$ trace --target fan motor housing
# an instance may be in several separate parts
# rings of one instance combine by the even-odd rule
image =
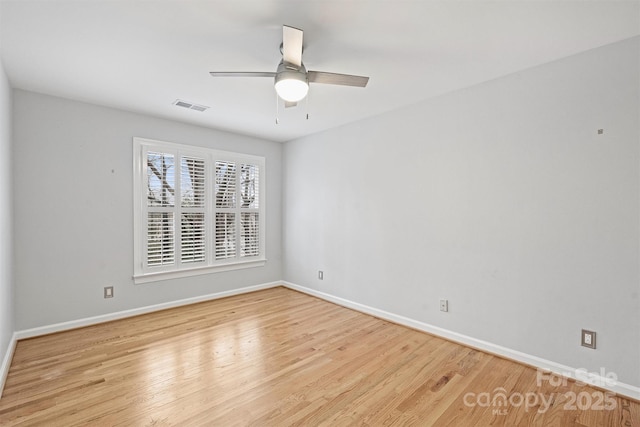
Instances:
[[[275,84],[282,80],[288,79],[297,80],[303,81],[308,84],[307,71],[303,63],[300,67],[281,61],[278,66],[276,73],[275,80]]]

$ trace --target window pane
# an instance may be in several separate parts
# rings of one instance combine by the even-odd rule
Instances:
[[[259,214],[256,212],[241,212],[241,222],[240,220],[241,233],[240,237],[241,241],[241,257],[259,256]]]
[[[148,206],[174,206],[175,171],[174,164],[174,156],[166,153],[161,153],[149,152],[147,155],[147,194]]]
[[[147,232],[147,265],[150,267],[174,264],[174,218],[173,213],[167,212],[155,212],[148,213]]]
[[[205,163],[204,159],[188,157],[182,157],[181,162],[181,201],[182,207],[204,207],[205,183]]]
[[[181,259],[182,263],[201,262],[205,261],[205,218],[204,213],[183,213],[181,220]]]
[[[216,200],[216,208],[235,208],[236,202],[236,164],[233,162],[216,161],[216,180],[215,184]]]
[[[236,251],[235,213],[216,213],[215,226],[215,257],[217,260],[231,258],[235,257]]]
[[[241,164],[241,175],[240,179],[242,203],[242,208],[259,208],[259,168],[257,165],[245,164]]]

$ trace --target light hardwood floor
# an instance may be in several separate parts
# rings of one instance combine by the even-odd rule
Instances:
[[[466,426],[640,426],[640,404],[571,382],[554,388],[548,380],[539,381],[534,369],[283,288],[275,288],[21,341],[18,343],[0,404],[0,425],[77,426],[199,426],[369,425]]]

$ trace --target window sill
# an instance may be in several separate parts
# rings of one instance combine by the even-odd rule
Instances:
[[[215,273],[238,270],[250,268],[261,267],[266,264],[266,259],[262,259],[256,260],[223,265],[199,267],[174,271],[165,271],[134,275],[133,278],[135,284],[141,284],[165,280]]]

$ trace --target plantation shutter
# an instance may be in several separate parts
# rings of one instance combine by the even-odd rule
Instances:
[[[230,161],[217,161],[215,169],[216,180],[215,185],[216,203],[215,226],[215,256],[216,260],[236,258],[256,257],[260,255],[260,248],[259,179],[260,169],[259,165]]]
[[[240,257],[253,257],[259,255],[259,245],[260,241],[259,224],[259,166],[250,164],[241,164],[240,183],[242,204],[241,209],[240,232],[241,250]]]
[[[206,262],[206,198],[205,185],[206,163],[204,158],[173,153],[150,151],[146,154],[147,180],[146,267],[156,268],[181,264],[191,264]],[[175,172],[179,164],[179,173]]]
[[[175,156],[168,153],[148,152],[146,161],[147,179],[147,231],[146,235],[147,241],[147,267],[153,267],[171,265],[175,264],[175,233],[173,208],[175,203]]]
[[[235,162],[221,161],[217,161],[215,165],[215,198],[216,202],[215,233],[215,260],[221,260],[231,258],[235,258],[236,254],[236,167]]]
[[[174,220],[172,212],[148,212],[148,231],[147,233],[148,245],[147,265],[151,267],[169,265],[173,265],[175,261],[174,254]]]
[[[183,156],[181,159],[181,226],[180,232],[181,252],[181,263],[196,263],[206,261],[205,198],[205,160],[202,158]]]

